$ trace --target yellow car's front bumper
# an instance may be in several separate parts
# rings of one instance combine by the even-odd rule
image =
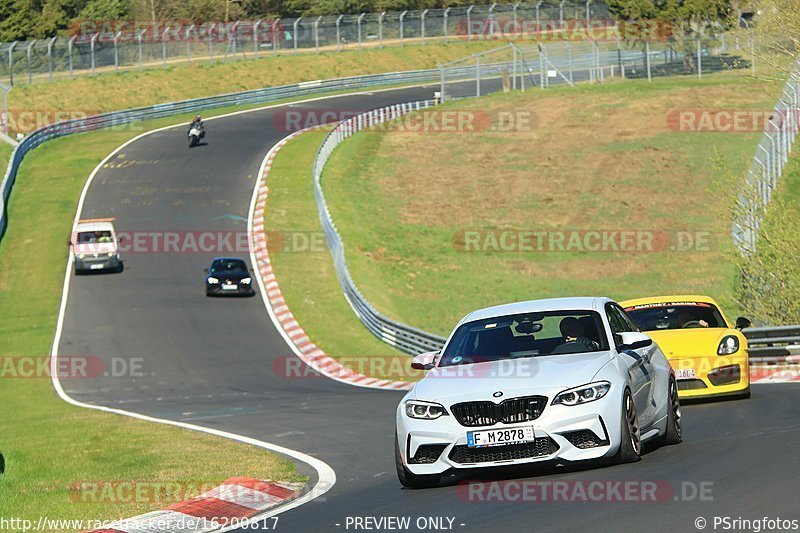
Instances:
[[[669,359],[676,375],[679,397],[685,399],[731,396],[744,397],[749,396],[750,387],[749,370],[749,359],[746,353],[729,356],[714,356],[673,357]]]

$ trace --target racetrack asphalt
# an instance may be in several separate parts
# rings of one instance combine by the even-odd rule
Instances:
[[[535,481],[652,481],[673,487],[669,497],[657,502],[482,502],[455,479],[434,490],[402,490],[394,475],[394,411],[403,393],[363,389],[321,378],[285,378],[275,364],[294,356],[271,322],[260,298],[206,298],[203,287],[203,270],[218,253],[127,253],[123,273],[72,277],[58,356],[89,355],[102,358],[107,371],[116,365],[123,375],[61,380],[66,392],[76,400],[236,433],[308,453],[330,465],[337,474],[337,484],[324,496],[281,515],[278,528],[284,531],[354,531],[353,517],[408,516],[415,531],[417,517],[449,517],[454,529],[515,531],[586,530],[695,530],[695,518],[704,516],[711,530],[714,516],[800,518],[796,503],[800,467],[796,459],[796,444],[800,439],[800,388],[792,384],[754,386],[751,400],[684,406],[684,444],[650,451],[640,463],[599,469],[552,467],[484,474],[478,478]],[[118,232],[246,232],[246,218],[260,163],[271,146],[289,133],[276,127],[276,118],[287,106],[208,121],[206,143],[189,150],[183,126],[146,135],[117,153],[98,173],[88,191],[80,218],[114,217]],[[390,104],[430,98],[435,86],[336,97],[307,104],[293,104],[292,109],[366,110]],[[142,376],[135,376],[120,367],[141,363]],[[314,478],[314,473],[300,463],[300,471]]]

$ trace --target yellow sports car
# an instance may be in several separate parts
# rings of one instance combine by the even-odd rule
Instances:
[[[620,303],[633,321],[657,343],[669,360],[674,370],[680,398],[733,397],[746,398],[750,397],[749,362],[746,339],[740,330],[750,325],[750,321],[741,317],[737,319],[736,328],[732,327],[713,299],[706,296],[688,295],[633,299]]]

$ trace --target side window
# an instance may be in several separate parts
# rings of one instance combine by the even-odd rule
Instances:
[[[624,332],[635,331],[619,308],[610,303],[606,305],[606,313],[614,339],[615,345],[619,346],[620,343],[619,334]]]
[[[626,331],[636,332],[640,332],[641,330],[626,312],[620,307],[615,305],[614,307],[628,326],[629,329]]]

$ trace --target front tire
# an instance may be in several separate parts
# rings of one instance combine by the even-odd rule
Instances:
[[[670,377],[668,397],[669,407],[666,430],[662,440],[662,445],[672,445],[682,443],[682,418],[676,382],[674,378]]]
[[[613,464],[621,464],[637,462],[641,459],[642,444],[637,410],[630,391],[626,389],[623,399],[622,405],[621,426],[621,440],[619,449],[613,460]]]
[[[399,445],[395,436],[395,460],[397,476],[400,483],[405,487],[415,489],[431,488],[437,486],[441,479],[441,475],[416,475],[409,471],[403,463]]]

